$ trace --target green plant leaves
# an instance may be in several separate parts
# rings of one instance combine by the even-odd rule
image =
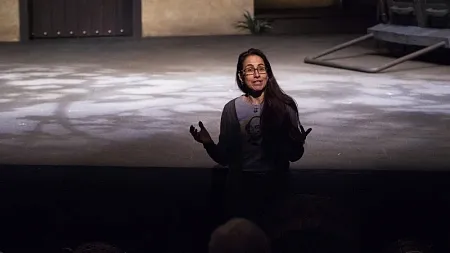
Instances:
[[[266,32],[272,29],[271,23],[265,20],[259,19],[258,19],[252,16],[248,10],[244,14],[244,20],[236,23],[235,27],[242,30],[248,30],[253,34],[261,34]]]

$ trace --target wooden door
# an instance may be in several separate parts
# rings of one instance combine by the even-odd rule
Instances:
[[[132,25],[133,13],[131,0],[30,0],[30,4],[31,38],[38,38],[80,37],[115,36],[132,36]]]

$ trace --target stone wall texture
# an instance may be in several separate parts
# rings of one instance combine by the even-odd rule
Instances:
[[[253,0],[191,0],[187,1],[179,0],[142,0],[142,33],[144,37],[155,36],[186,36],[209,35],[229,35],[246,33],[235,28],[234,24],[238,21],[243,19],[243,15],[246,10],[253,14],[254,6]]]
[[[0,0],[0,41],[20,41],[20,32],[19,9],[19,0]]]

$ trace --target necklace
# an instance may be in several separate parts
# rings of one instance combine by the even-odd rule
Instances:
[[[249,103],[253,105],[253,111],[254,113],[258,113],[259,109],[260,111],[261,104],[255,104],[247,95],[246,99]]]

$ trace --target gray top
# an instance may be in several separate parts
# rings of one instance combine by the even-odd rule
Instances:
[[[259,105],[253,105],[248,102],[244,100],[244,97],[240,97],[235,100],[235,105],[237,117],[240,125],[240,131],[242,135],[241,144],[242,142],[242,162],[243,170],[250,171],[266,171],[270,169],[267,166],[263,161],[262,148],[261,149],[262,138],[260,126],[260,121],[261,111],[263,104]]]

